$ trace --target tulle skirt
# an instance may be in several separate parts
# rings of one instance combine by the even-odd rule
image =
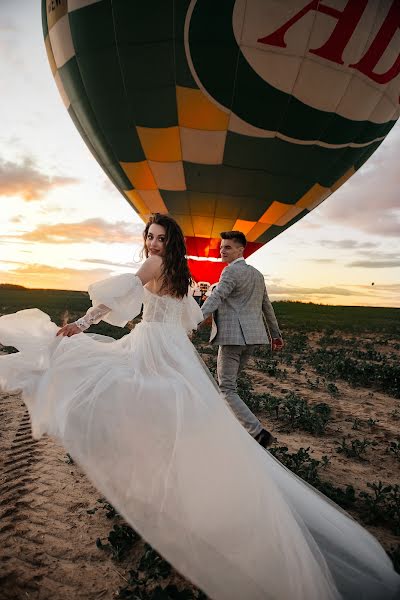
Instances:
[[[42,311],[31,309],[0,318],[0,342],[17,347],[20,352],[0,358],[0,385],[5,389],[21,389],[31,416],[33,435],[38,438],[45,433],[56,437],[80,465],[94,484],[134,528],[178,570],[214,600],[332,600],[342,598],[350,600],[387,600],[397,598],[400,590],[400,579],[377,540],[339,508],[291,473],[255,442],[241,426],[224,403],[212,378],[181,327],[161,323],[144,321],[118,342],[82,334],[67,338],[55,338],[57,327]]]

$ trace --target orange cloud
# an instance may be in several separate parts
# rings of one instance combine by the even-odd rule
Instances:
[[[83,270],[71,268],[59,268],[41,264],[27,264],[10,271],[4,272],[0,275],[0,283],[9,283],[16,284],[31,288],[59,289],[72,290],[86,290],[89,284],[108,277],[113,273],[108,269],[87,269]]]
[[[21,197],[26,201],[34,201],[41,200],[49,190],[78,183],[78,178],[55,176],[51,177],[39,171],[31,159],[25,158],[22,163],[17,163],[0,161],[0,196],[17,196]]]
[[[137,243],[142,241],[141,233],[144,227],[143,225],[123,222],[109,223],[99,218],[93,218],[81,222],[73,223],[60,223],[48,225],[40,225],[32,231],[24,233],[18,237],[27,241],[61,244],[94,242],[105,243]]]
[[[329,286],[313,287],[307,287],[293,286],[282,283],[275,284],[266,282],[270,298],[274,301],[284,300],[306,302],[312,302],[319,304],[354,306],[375,306],[400,307],[398,300],[400,284],[392,284],[381,285],[374,287],[370,285]]]

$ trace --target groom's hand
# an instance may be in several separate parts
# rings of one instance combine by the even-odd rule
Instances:
[[[211,315],[209,315],[202,321],[198,324],[198,328],[199,330],[204,328],[205,326],[210,325],[211,325],[212,319]]]
[[[282,349],[284,345],[282,338],[273,338],[271,341],[271,350],[274,351],[278,351]]]

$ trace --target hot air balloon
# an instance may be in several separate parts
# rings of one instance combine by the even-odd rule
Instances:
[[[238,228],[248,236],[247,256],[308,214],[354,174],[381,144],[399,116],[400,34],[400,6],[398,0],[313,0],[152,0],[42,0],[43,30],[48,57],[58,89],[72,119],[89,148],[111,180],[144,221],[150,212],[168,212],[182,225],[196,280],[216,281],[223,265],[209,260],[219,257],[219,232]]]

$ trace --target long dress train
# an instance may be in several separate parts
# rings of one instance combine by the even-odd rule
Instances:
[[[185,333],[202,320],[201,310],[192,298],[177,299],[148,292],[135,275],[125,274],[94,284],[89,290],[93,304],[106,304],[111,310],[103,320],[121,326],[138,314],[144,304],[143,321],[126,337],[105,343],[83,333],[69,338],[54,337],[58,327],[42,312],[35,308],[0,317],[0,342],[17,348],[19,352],[0,358],[0,387],[10,390],[21,389],[31,417],[34,437],[46,434],[56,437],[82,467],[90,479],[141,536],[160,552],[173,566],[214,600],[391,600],[400,595],[400,579],[379,542],[339,508],[286,469],[248,435],[224,403],[213,380]]]

